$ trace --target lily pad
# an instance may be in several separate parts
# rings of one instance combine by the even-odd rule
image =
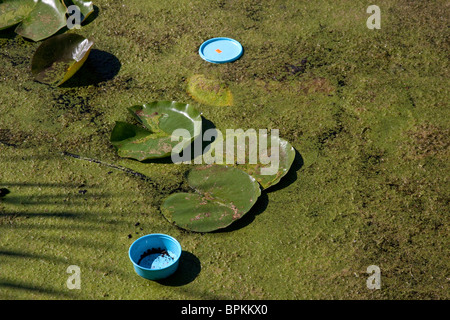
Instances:
[[[93,41],[76,34],[63,34],[52,37],[46,40],[39,46],[32,59],[32,73],[37,81],[55,86],[59,86],[73,76],[85,62],[93,45]]]
[[[67,10],[66,6],[75,5],[79,8],[81,16],[80,24],[94,11],[94,7],[92,1],[80,0],[69,0],[65,1],[61,0],[0,0],[0,30],[19,24],[14,31],[24,37],[35,41],[39,41],[48,38],[67,25],[67,18],[66,16]]]
[[[173,223],[179,227],[188,230],[198,232],[209,232],[224,228],[241,218],[253,207],[261,193],[259,185],[254,178],[243,171],[234,167],[214,165],[196,167],[188,172],[187,177],[187,181],[196,193],[178,193],[170,195],[164,202],[161,207],[161,211],[168,221]]]
[[[182,149],[189,145],[201,132],[201,126],[202,122],[201,115],[194,106],[173,101],[156,101],[151,103],[132,107],[128,109],[142,126],[138,126],[122,122],[117,122],[111,134],[111,142],[117,149],[119,156],[143,161],[149,159],[161,158],[170,156],[175,146],[181,143],[178,141],[172,141],[172,135],[175,130],[180,129],[185,129],[189,134],[190,139],[184,140]]]
[[[38,41],[50,37],[67,24],[66,13],[67,9],[63,3],[59,0],[44,0],[46,1],[39,0],[35,5],[29,14],[24,18],[19,26],[15,30],[17,34],[34,41]]]
[[[6,0],[2,1],[0,0],[0,30],[13,26],[19,23],[30,14],[37,2],[37,0]]]
[[[187,81],[187,91],[193,99],[200,103],[207,105],[216,106],[231,106],[233,103],[233,97],[230,89],[225,85],[216,80],[208,79],[203,75],[192,75]]]
[[[266,189],[280,182],[280,181],[288,172],[295,159],[295,150],[289,142],[281,138],[273,138],[269,140],[268,148],[262,152],[266,152],[265,156],[273,156],[272,162],[268,164],[264,164],[260,163],[256,164],[236,164],[239,168],[245,171],[256,179],[261,185],[263,189]],[[274,155],[273,148],[278,145],[278,153]]]
[[[94,8],[93,3],[92,1],[78,0],[71,0],[70,2],[77,6],[80,10],[81,16],[81,22],[83,22],[90,14],[94,12]]]
[[[235,166],[239,168],[254,177],[260,183],[262,188],[266,189],[278,183],[288,172],[295,158],[295,150],[289,142],[272,134],[268,135],[267,132],[257,133],[256,130],[233,130],[233,133],[217,139],[211,144],[210,148],[207,152],[208,156],[213,159],[215,163]],[[227,138],[232,140],[229,148],[227,145]]]

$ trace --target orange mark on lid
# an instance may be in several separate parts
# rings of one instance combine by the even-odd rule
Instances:
[[[221,53],[223,52],[219,49],[216,49],[215,51],[220,54]]]

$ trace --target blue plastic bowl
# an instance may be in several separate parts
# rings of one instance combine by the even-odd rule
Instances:
[[[182,251],[181,246],[175,238],[165,234],[150,234],[142,237],[133,242],[129,249],[129,257],[137,274],[146,279],[153,280],[163,279],[168,277],[174,273],[178,268],[179,260]]]
[[[223,63],[232,62],[238,59],[242,56],[243,52],[243,48],[241,44],[237,41],[233,39],[225,37],[216,37],[218,38],[213,38],[206,41],[200,46],[199,51],[200,56],[205,60],[212,63],[216,63],[220,64]]]

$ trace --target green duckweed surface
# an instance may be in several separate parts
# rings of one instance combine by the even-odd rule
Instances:
[[[87,62],[74,77],[56,89],[33,80],[30,69],[31,58],[40,43],[25,40],[10,29],[0,31],[0,188],[7,188],[11,193],[0,199],[0,299],[449,299],[449,157],[448,54],[449,50],[448,1],[379,0],[376,4],[381,8],[381,30],[366,28],[368,1],[231,0],[191,1],[95,0],[96,10],[80,30],[69,30],[96,41]],[[298,152],[291,171],[276,186],[264,191],[250,213],[224,231],[204,234],[187,232],[171,225],[162,215],[159,207],[167,195],[187,189],[183,175],[190,165],[176,165],[164,160],[144,163],[119,158],[108,138],[116,121],[133,121],[126,108],[155,100],[174,100],[195,105],[203,116],[224,132],[228,128],[280,129],[280,133]],[[179,240],[184,251],[177,274],[162,282],[145,281],[135,273],[127,255],[131,242],[148,233],[167,233]],[[207,63],[198,56],[198,48],[203,41],[221,35],[239,40],[246,52],[237,62],[220,65]],[[197,102],[187,91],[188,79],[199,74],[230,89],[232,105],[214,106]],[[381,290],[369,290],[366,285],[369,265],[379,265],[381,272]],[[67,286],[68,266],[80,266],[81,289],[71,291]]]

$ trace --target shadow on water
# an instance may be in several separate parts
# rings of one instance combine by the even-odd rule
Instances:
[[[114,196],[112,194],[104,193],[92,193],[86,194],[82,193],[86,190],[80,190],[79,194],[72,194],[66,193],[55,195],[41,195],[33,197],[22,195],[11,195],[4,198],[3,202],[8,204],[15,205],[60,205],[66,203],[72,205],[77,205],[82,204],[89,200],[96,201],[102,199],[110,199]]]
[[[8,289],[16,292],[21,291],[31,295],[35,293],[41,294],[45,294],[58,297],[73,298],[73,296],[67,289],[66,291],[60,290],[55,290],[54,288],[44,287],[40,285],[34,284],[30,282],[24,283],[26,282],[17,281],[9,279],[5,279],[0,277],[0,299],[3,299],[2,292]],[[23,259],[24,263],[29,263],[30,259],[39,261],[44,260],[50,261],[53,263],[61,263],[65,264],[67,262],[62,258],[57,256],[43,255],[13,251],[9,250],[0,250],[0,265],[3,261],[7,263],[7,258],[18,259]]]
[[[12,187],[30,187],[51,188],[81,188],[85,187],[94,188],[98,188],[94,185],[90,185],[86,186],[85,184],[76,183],[72,182],[67,182],[62,183],[58,182],[10,182],[2,181],[0,184],[5,186]]]
[[[81,24],[82,27],[87,25],[89,24],[97,18],[99,14],[99,8],[95,5],[93,5],[94,10]]]
[[[304,164],[304,160],[300,153],[296,150],[294,148],[295,152],[295,157],[293,162],[289,170],[285,176],[281,179],[279,183],[266,189],[265,192],[270,193],[280,190],[287,187],[293,183],[297,180],[297,171],[301,169],[302,168]]]
[[[56,256],[46,255],[22,252],[15,251],[2,249],[1,251],[0,249],[0,256],[2,259],[2,261],[4,261],[6,257],[18,258],[29,259],[43,260],[47,260],[51,261],[55,263],[65,263],[67,262],[64,258]]]
[[[285,188],[293,183],[297,180],[297,171],[304,165],[303,159],[299,152],[295,150],[296,155],[290,169],[286,175],[281,179],[279,183],[267,189],[262,191],[260,196],[255,204],[250,211],[245,214],[242,218],[234,222],[229,226],[225,228],[218,230],[213,233],[229,232],[237,230],[249,225],[256,217],[258,215],[265,211],[269,203],[268,194]]]
[[[59,298],[63,297],[67,299],[73,299],[76,297],[73,293],[68,290],[66,292],[61,290],[56,290],[52,288],[44,288],[44,287],[31,284],[14,281],[0,279],[0,288],[7,289],[13,289],[16,291],[21,291],[25,292],[31,296],[34,294],[44,294],[57,297]],[[2,290],[0,290],[0,299],[7,299],[3,295]]]
[[[186,251],[182,251],[179,261],[179,265],[177,270],[174,274],[169,277],[165,279],[158,280],[158,283],[168,286],[182,286],[187,284],[193,281],[199,274],[201,270],[201,266],[200,261],[195,255],[191,253]]]
[[[85,63],[74,76],[60,86],[61,88],[83,87],[93,85],[97,85],[103,82],[111,80],[118,74],[121,68],[121,64],[117,57],[110,53],[97,49],[92,49]]]
[[[0,39],[12,39],[16,37],[15,28],[17,27],[17,23],[16,25],[6,28],[2,30],[0,30]]]

